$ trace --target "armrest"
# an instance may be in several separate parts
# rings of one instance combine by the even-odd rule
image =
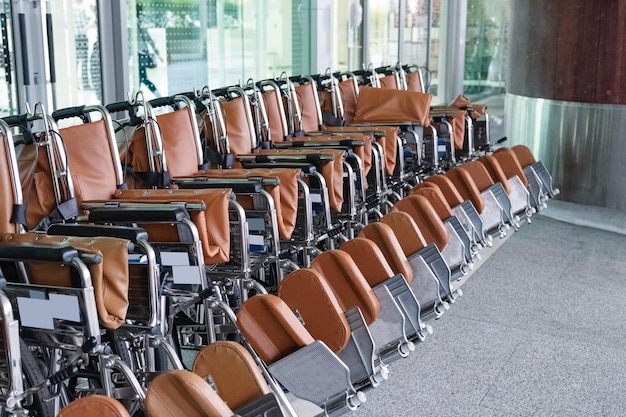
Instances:
[[[237,160],[243,163],[249,163],[253,162],[258,163],[285,162],[295,162],[308,163],[316,165],[323,163],[329,162],[334,160],[334,156],[332,155],[307,154],[295,155],[288,155],[276,154],[272,155],[262,154],[256,155],[241,155],[237,157]]]
[[[188,213],[183,207],[177,206],[158,205],[157,207],[144,207],[140,208],[130,207],[110,207],[92,208],[88,216],[89,221],[96,222],[138,222],[143,221],[148,222],[152,221],[157,222],[180,222],[189,217]]]
[[[290,162],[268,162],[264,163],[248,162],[242,162],[243,168],[265,168],[269,169],[276,168],[289,168],[293,169],[296,168],[300,169],[305,174],[309,174],[317,172],[317,169],[315,165],[306,163]]]
[[[231,188],[235,194],[238,193],[258,193],[263,189],[264,181],[258,177],[245,178],[239,179],[231,178],[227,179],[200,177],[196,177],[192,178],[177,178],[172,181],[181,189],[196,189],[219,188]],[[276,182],[275,182],[270,185],[276,185]]]
[[[52,235],[59,235],[83,237],[94,237],[101,236],[112,237],[130,240],[132,243],[141,240],[148,241],[148,235],[145,229],[120,226],[95,225],[87,224],[77,224],[54,224],[47,230],[47,234]]]
[[[17,260],[36,261],[51,262],[68,263],[78,256],[78,251],[69,245],[37,245],[20,243],[0,242],[0,258],[8,260]]]
[[[274,143],[274,147],[279,149],[290,148],[305,148],[310,147],[317,148],[326,147],[335,148],[339,147],[346,148],[351,148],[355,146],[364,146],[365,142],[361,140],[345,139],[339,139],[335,141],[318,141],[320,142],[312,141],[290,141],[284,142]]]

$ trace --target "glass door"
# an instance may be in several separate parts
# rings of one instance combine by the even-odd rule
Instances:
[[[14,57],[13,30],[13,23],[11,11],[11,0],[2,0],[0,4],[0,47],[2,51],[2,59],[0,59],[0,79],[5,82],[0,82],[0,117],[17,113],[18,105],[16,86],[16,78]]]
[[[47,29],[48,42],[52,45],[53,57],[49,61],[50,78],[48,79],[55,107],[60,108],[79,105],[102,103],[102,95],[101,58],[98,7],[97,0],[57,0],[49,2],[49,14],[52,20]]]

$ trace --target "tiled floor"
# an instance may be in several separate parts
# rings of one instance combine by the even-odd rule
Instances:
[[[535,217],[533,223],[512,234],[473,274],[463,286],[464,295],[440,320],[433,322],[435,333],[408,358],[391,364],[389,380],[367,394],[369,401],[351,415],[360,416],[613,416],[626,416],[626,273],[626,236],[614,233],[561,222],[552,218],[572,208],[556,206],[552,211]],[[589,209],[580,212],[589,221]]]

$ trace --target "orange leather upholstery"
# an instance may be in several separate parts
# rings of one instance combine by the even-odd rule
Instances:
[[[432,96],[430,94],[370,87],[364,87],[360,89],[355,112],[354,123],[418,122],[425,126],[429,125],[429,113],[431,100]]]
[[[394,273],[381,250],[372,240],[365,238],[357,237],[345,242],[340,249],[350,255],[369,284],[370,286],[374,287],[385,281],[394,275]]]
[[[525,168],[536,163],[536,160],[530,149],[524,145],[515,145],[511,149],[515,154],[518,159],[521,166]]]
[[[442,221],[447,219],[453,216],[452,209],[445,198],[440,188],[432,183],[421,183],[410,190],[410,195],[420,195],[426,197],[429,201]]]
[[[405,255],[410,255],[426,247],[428,244],[417,224],[409,214],[402,211],[392,211],[381,218],[380,222],[390,227],[394,235],[397,239]]]
[[[198,168],[198,151],[195,145],[195,140],[199,133],[194,131],[192,122],[195,122],[195,115],[189,108],[184,108],[171,112],[162,114],[157,116],[158,127],[161,132],[168,170],[172,178],[192,175]]]
[[[455,207],[460,204],[464,201],[464,199],[450,179],[444,175],[435,175],[425,179],[423,184],[431,184],[439,188],[446,199],[446,200],[451,207]],[[418,188],[421,184],[416,185]]]
[[[377,139],[378,144],[383,148],[385,171],[388,176],[393,174],[397,156],[397,139],[399,128],[390,126],[345,126],[339,127],[333,126],[329,126],[324,129],[331,132],[364,132],[368,131],[379,132],[384,132],[385,136]]]
[[[461,167],[455,167],[446,172],[445,176],[449,179],[462,197],[463,200],[470,200],[480,215],[484,211],[485,205],[479,190],[468,171]]]
[[[356,108],[356,104],[358,97],[358,92],[356,89],[354,81],[352,79],[348,79],[340,82],[338,84],[339,89],[341,93],[341,97],[344,110],[344,121],[348,124],[352,123],[354,116]]]
[[[196,177],[219,178],[240,178],[259,177],[269,179],[279,179],[280,185],[268,185],[263,188],[273,197],[275,206],[278,230],[281,238],[286,239],[290,238],[294,230],[297,219],[298,201],[298,180],[301,174],[300,169],[275,168],[273,169],[212,169],[199,171],[193,175]],[[249,209],[253,208],[252,198],[238,193],[237,200],[244,208]]]
[[[255,154],[274,155],[330,155],[334,157],[334,160],[322,165],[322,176],[324,177],[328,191],[329,201],[332,210],[340,213],[343,202],[343,166],[344,150],[330,149],[264,149],[255,151]]]
[[[286,356],[313,342],[313,338],[282,299],[276,296],[268,294],[254,296],[245,301],[237,313],[238,326],[243,335],[247,339],[264,362],[269,365]]]
[[[422,233],[427,243],[432,243],[436,244],[440,251],[447,245],[449,237],[444,224],[432,205],[426,197],[419,195],[410,195],[401,200],[394,205],[392,210],[404,211],[410,215],[413,219]]]
[[[352,151],[361,159],[363,166],[363,173],[365,177],[368,174],[372,164],[372,137],[367,135],[360,136],[352,136],[348,137],[334,136],[313,136],[295,137],[291,140],[294,142],[314,142],[318,143],[331,142],[335,142],[347,139],[365,142],[362,146],[355,145],[351,146]]]
[[[286,140],[290,135],[288,130],[282,98],[277,90],[272,89],[263,92],[263,102],[264,102],[270,130],[271,136],[273,142],[280,142]]]
[[[410,284],[413,280],[413,273],[410,265],[407,259],[406,254],[391,226],[385,223],[381,222],[372,223],[364,227],[358,235],[359,238],[365,238],[374,242],[383,254],[387,262],[394,274],[401,273]],[[415,237],[408,233],[407,243],[411,243]],[[411,219],[406,213],[397,212]]]
[[[507,178],[511,178],[514,176],[518,176],[526,188],[528,186],[528,182],[521,165],[517,157],[514,152],[510,149],[506,148],[500,148],[495,152],[493,153],[492,157],[496,159],[500,165],[504,173]]]
[[[228,218],[228,207],[231,193],[231,189],[190,189],[188,190],[116,190],[113,196],[115,200],[131,202],[157,202],[166,203],[183,201],[187,202],[200,201],[206,205],[206,211],[192,211],[191,218],[198,229],[203,249],[204,263],[208,265],[229,261],[230,249],[230,228]],[[140,224],[147,231],[152,241],[177,241],[179,236],[175,225],[163,224]]]
[[[92,123],[78,125],[64,128],[59,131],[65,145],[69,170],[72,174],[75,192],[78,201],[89,200],[103,200],[110,199],[112,191],[116,189],[115,166],[113,156],[108,152],[110,140],[103,119]]]
[[[314,339],[323,341],[333,352],[337,353],[344,349],[350,339],[350,328],[342,309],[332,289],[326,280],[316,269],[301,268],[289,274],[280,284],[278,290],[278,296],[285,301],[292,311],[297,311],[303,319],[305,327]]]
[[[380,311],[380,303],[374,292],[350,256],[345,252],[338,250],[330,250],[322,253],[312,262],[311,268],[318,270],[329,284],[333,291],[343,311],[346,311],[354,307],[359,307],[367,324],[369,325],[374,322]]]
[[[322,120],[319,119],[318,109],[319,107],[319,103],[317,99],[317,90],[314,83],[307,83],[305,84],[295,86],[295,90],[298,98],[302,120],[302,129],[305,133],[320,130],[322,127]]]
[[[218,341],[210,344],[202,349],[195,358],[192,369],[193,372],[203,378],[211,376],[220,397],[231,409],[238,409],[270,392],[268,385],[251,355],[241,344],[230,341]]]
[[[81,252],[94,255],[100,255],[103,260],[99,263],[91,263],[87,265],[90,272],[99,320],[103,327],[111,329],[117,329],[124,323],[129,305],[128,294],[129,283],[128,262],[128,240],[108,237],[79,237],[53,236],[40,233],[28,233],[24,234],[6,234],[2,237],[2,241],[9,241],[17,243],[54,245],[68,244]],[[34,284],[67,287],[72,287],[72,268],[65,264],[37,263],[27,263],[26,267],[30,281]]]
[[[229,141],[230,151],[234,159],[233,168],[240,168],[241,164],[235,160],[237,155],[248,154],[252,151],[253,145],[252,140],[256,134],[255,129],[247,103],[243,98],[239,97],[228,101],[222,102],[222,108],[226,125],[226,131]]]
[[[483,104],[473,104],[467,97],[461,94],[450,104],[455,107],[470,107],[474,110],[470,114],[471,117],[475,119],[484,116],[487,106]]]
[[[60,411],[57,417],[83,417],[87,416],[108,417],[130,417],[129,413],[120,402],[110,397],[98,394],[94,394],[71,402]]]
[[[210,385],[199,376],[189,371],[183,370],[173,370],[162,373],[150,383],[146,394],[145,407],[150,417],[231,417],[233,412],[210,386]]]
[[[491,155],[483,155],[477,161],[483,164],[490,176],[494,182],[500,182],[507,193],[510,194],[511,190],[508,182],[508,178],[500,164],[498,160]]]
[[[495,182],[489,174],[485,165],[477,161],[470,161],[463,164],[462,167],[464,169],[469,173],[476,186],[481,192],[495,184]]]
[[[422,83],[422,79],[418,72],[410,72],[405,75],[407,84],[408,91],[418,92],[423,93],[424,91],[424,87]]]
[[[387,75],[379,78],[381,88],[395,89],[398,90],[397,80],[396,79],[395,75]]]

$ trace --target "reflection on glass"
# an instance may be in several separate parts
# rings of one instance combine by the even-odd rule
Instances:
[[[54,55],[59,84],[63,83],[62,88],[56,91],[56,108],[87,104],[97,104],[101,102],[101,93],[102,89],[98,24],[97,0],[62,0],[50,2],[50,7],[53,23]]]
[[[376,67],[392,65],[398,62],[398,43],[399,21],[399,0],[392,1],[382,0],[373,0],[369,2],[369,20],[368,24],[369,38],[369,55],[371,63]]]
[[[466,35],[464,93],[474,102],[479,102],[488,105],[489,118],[492,141],[497,140],[505,135],[504,101],[505,87],[505,79],[507,68],[507,38],[511,5],[511,0],[468,0]]]
[[[0,118],[17,112],[17,107],[15,85],[15,64],[13,60],[14,50],[12,39],[9,35],[12,31],[12,25],[10,4],[10,0],[2,0],[0,4],[0,46],[2,53],[2,59],[0,59],[0,79],[5,82],[0,82]]]
[[[506,71],[505,50],[509,18],[510,0],[468,0],[468,6],[466,36],[465,71],[465,94],[472,94],[482,93],[491,90],[504,88],[504,75]]]
[[[309,22],[310,1],[205,0],[127,0],[127,13],[129,17],[129,56],[131,79],[131,88],[145,90],[148,96],[171,94],[201,88],[207,84],[213,88],[245,82],[250,78],[259,79],[277,76],[283,71],[291,72],[294,66],[308,60],[310,48],[308,44],[296,47],[294,36],[305,39],[300,32],[296,33],[293,29],[303,27],[297,22]],[[147,51],[148,57],[140,57],[141,51]]]

